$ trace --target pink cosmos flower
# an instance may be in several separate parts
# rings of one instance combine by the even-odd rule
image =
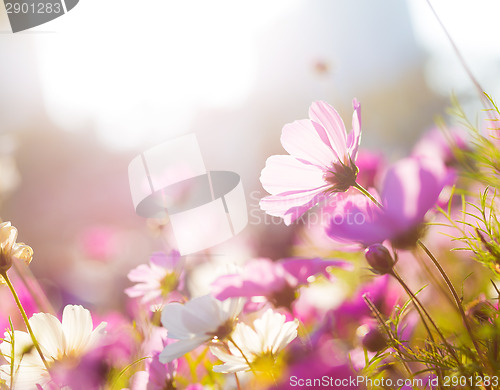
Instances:
[[[271,156],[267,161],[260,178],[262,185],[271,195],[263,198],[260,203],[261,208],[270,215],[283,218],[285,224],[289,225],[317,203],[326,195],[336,192],[344,192],[355,183],[358,171],[355,162],[360,142],[361,133],[360,104],[355,98],[353,104],[354,112],[352,120],[352,130],[348,136],[342,119],[334,108],[325,102],[319,101],[312,104],[309,110],[309,120],[298,120],[283,127],[281,138],[281,143],[289,155],[279,155]]]
[[[377,181],[378,177],[385,167],[385,162],[383,154],[379,152],[374,152],[367,150],[360,150],[356,160],[356,164],[359,170],[357,178],[357,182],[362,186],[366,188],[374,187]]]
[[[377,308],[382,314],[389,315],[395,305],[400,301],[401,289],[397,286],[393,285],[388,275],[384,275],[376,278],[368,283],[362,285],[356,292],[352,298],[345,301],[338,307],[328,312],[324,317],[323,324],[318,330],[318,334],[311,336],[313,340],[323,333],[333,335],[337,338],[342,339],[348,339],[354,330],[367,318],[371,318],[373,314],[363,298],[364,295],[368,296]]]
[[[463,129],[457,128],[452,128],[446,133],[436,127],[430,130],[423,135],[415,146],[412,151],[412,156],[422,158],[440,158],[447,167],[455,166],[458,162],[454,151],[454,147],[462,150],[467,150],[467,134]]]
[[[285,259],[275,262],[265,258],[259,258],[247,263],[240,274],[231,274],[220,277],[212,284],[214,296],[221,301],[231,297],[264,297],[276,307],[285,307],[291,311],[291,305],[295,300],[298,287],[309,283],[314,275],[321,274],[330,280],[333,276],[327,271],[331,267],[349,268],[350,264],[335,260],[323,260],[319,258],[311,259]]]
[[[436,203],[440,194],[448,179],[445,167],[440,159],[428,159],[406,158],[394,165],[387,173],[384,181],[382,195],[382,210],[363,195],[359,194],[344,198],[336,205],[340,211],[334,215],[342,215],[346,217],[332,219],[326,233],[335,240],[357,242],[365,246],[389,240],[395,248],[406,248],[414,245],[421,234],[425,215]]]
[[[174,380],[177,368],[177,360],[164,364],[159,361],[159,352],[153,355],[151,359],[147,359],[146,364],[146,370],[135,373],[131,379],[131,390],[155,390],[174,389],[175,388]]]
[[[131,298],[141,297],[142,303],[150,302],[160,298],[166,298],[172,292],[183,288],[183,273],[180,267],[180,253],[174,250],[168,255],[164,253],[160,252],[155,253],[150,257],[150,265],[142,264],[129,272],[127,277],[133,282],[138,283],[124,291]]]
[[[107,359],[107,353],[102,346],[91,351],[83,356],[80,361],[76,362],[69,359],[54,363],[50,368],[50,375],[53,381],[47,385],[47,389],[53,390],[64,388],[64,389],[81,390],[105,388],[105,385],[111,370],[113,369],[112,362]]]
[[[333,339],[330,335],[323,333],[320,337],[310,340],[311,344],[307,344],[296,340],[290,344],[287,359],[287,366],[283,374],[272,388],[274,390],[286,390],[297,388],[316,390],[325,389],[341,389],[356,390],[360,388],[352,378],[356,378],[358,374],[354,370],[351,365],[346,351],[339,342]],[[322,378],[324,382],[318,381]]]

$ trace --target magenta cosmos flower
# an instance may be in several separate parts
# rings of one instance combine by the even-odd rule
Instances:
[[[221,276],[212,283],[212,291],[215,297],[220,300],[237,297],[264,297],[276,307],[284,307],[292,311],[292,304],[295,300],[298,288],[311,282],[316,275],[321,275],[330,280],[334,279],[329,270],[333,267],[344,269],[350,269],[351,265],[346,262],[335,260],[323,260],[319,258],[310,259],[292,258],[274,262],[266,258],[257,258],[247,263],[241,273]]]
[[[260,203],[261,208],[269,215],[281,217],[287,226],[320,201],[323,196],[337,192],[345,192],[356,183],[358,169],[355,164],[361,136],[361,127],[360,104],[355,98],[353,104],[354,112],[352,120],[352,131],[348,134],[341,118],[335,109],[324,101],[314,102],[309,109],[309,120],[299,120],[284,126],[282,131],[281,140],[282,145],[289,155],[275,155],[267,159],[266,166],[262,171],[260,179],[263,186],[271,195],[263,198]]]
[[[378,207],[363,195],[357,194],[345,198],[336,205],[337,209],[327,230],[327,234],[335,240],[341,241],[356,242],[366,246],[389,240],[395,248],[404,249],[414,245],[422,233],[425,216],[430,209],[435,206],[443,187],[449,182],[445,167],[441,160],[436,158],[432,159],[406,158],[395,164],[386,174],[382,191],[382,208]]]

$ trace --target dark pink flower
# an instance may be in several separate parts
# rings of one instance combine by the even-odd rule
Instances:
[[[159,352],[154,354],[152,358],[146,360],[146,370],[137,372],[131,379],[131,390],[155,390],[174,389],[175,388],[174,380],[177,368],[177,360],[166,364],[161,363],[159,360]]]
[[[106,358],[106,353],[103,347],[99,347],[84,355],[79,361],[72,361],[69,359],[55,362],[51,367],[50,374],[54,382],[61,385],[61,387],[57,386],[53,388],[58,389],[62,387],[69,388],[73,390],[82,390],[104,388],[109,374],[112,367],[110,363]]]
[[[277,307],[285,307],[291,310],[291,305],[295,300],[298,287],[309,283],[314,276],[320,274],[329,279],[333,278],[327,270],[331,267],[348,268],[349,264],[341,261],[333,260],[323,260],[319,258],[311,259],[285,259],[275,262],[265,258],[259,258],[247,263],[240,274],[231,274],[220,277],[212,284],[214,296],[221,301],[231,297],[265,297]]]
[[[384,168],[385,163],[384,159],[383,154],[365,150],[360,149],[356,160],[356,164],[359,170],[357,178],[357,182],[362,186],[366,188],[374,187],[380,173]]]
[[[436,127],[425,133],[412,150],[412,156],[422,158],[439,158],[447,167],[450,166],[456,165],[457,162],[453,147],[463,150],[468,149],[466,135],[464,130],[455,128],[451,129],[445,133]]]
[[[350,365],[347,351],[335,340],[326,334],[320,335],[322,336],[312,341],[312,345],[308,345],[302,342],[297,342],[290,344],[287,362],[287,369],[272,389],[277,389],[282,390],[294,388],[311,389],[349,389],[354,390],[359,388],[356,381],[357,374]]]
[[[353,102],[354,112],[352,122],[352,130],[348,135],[342,119],[333,107],[322,101],[314,102],[309,109],[309,120],[299,120],[284,126],[281,138],[281,143],[289,155],[279,155],[271,156],[267,161],[260,178],[262,185],[271,195],[262,199],[260,205],[263,210],[270,215],[281,217],[288,226],[290,224],[312,207],[324,196],[334,192],[343,192],[349,189],[355,182],[359,170],[355,165],[361,134],[360,104],[355,98]]]
[[[400,290],[391,285],[390,278],[386,275],[376,278],[371,282],[361,286],[352,299],[347,300],[338,307],[327,314],[320,333],[324,332],[335,336],[342,339],[348,339],[353,331],[367,319],[372,317],[372,313],[369,308],[363,297],[366,295],[372,301],[379,311],[383,314],[389,315],[396,303],[398,303],[400,295]]]
[[[388,240],[397,248],[404,248],[412,246],[417,240],[422,232],[422,225],[425,215],[436,203],[440,194],[448,179],[447,172],[440,159],[432,159],[405,158],[394,165],[387,173],[384,181],[382,195],[382,209],[374,204],[365,195],[357,194],[343,199],[336,205],[337,211],[327,230],[327,234],[335,240],[357,242],[366,246]],[[337,218],[339,214],[344,218]]]

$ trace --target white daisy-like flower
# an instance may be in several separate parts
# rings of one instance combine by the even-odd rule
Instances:
[[[229,353],[221,347],[211,347],[211,352],[225,364],[213,366],[214,372],[229,373],[252,370],[257,371],[271,371],[275,363],[279,353],[282,350],[293,340],[297,337],[298,320],[287,321],[285,316],[268,309],[261,318],[255,320],[252,327],[242,323],[237,324],[228,344],[229,348]]]
[[[189,300],[186,304],[174,303],[170,303],[165,306],[162,312],[161,321],[163,325],[167,330],[169,339],[177,339],[179,341],[168,344],[161,353],[159,358],[161,363],[167,363],[182,356],[214,338],[221,340],[227,337],[233,331],[236,318],[241,311],[243,306],[243,300],[240,298],[232,298],[222,301],[219,300],[210,295],[206,295]]]
[[[34,314],[29,320],[30,325],[39,344],[49,368],[56,362],[67,361],[78,361],[83,355],[99,345],[105,333],[106,322],[102,322],[94,330],[90,312],[81,306],[73,305],[67,305],[64,309],[61,323],[54,315],[43,313]],[[0,345],[0,352],[9,364],[0,366],[0,379],[5,380],[9,387],[12,382],[12,388],[19,390],[34,390],[39,384],[43,389],[51,380],[50,375],[40,356],[34,347],[30,335],[23,331],[14,331],[14,338],[11,332],[5,332],[4,340]],[[11,364],[14,360],[14,371],[11,379]]]

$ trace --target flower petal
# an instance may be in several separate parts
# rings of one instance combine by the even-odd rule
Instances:
[[[135,268],[130,271],[127,275],[128,279],[132,282],[148,282],[152,279],[156,280],[158,279],[155,274],[148,265],[144,264],[141,264]]]
[[[57,318],[50,314],[42,313],[35,313],[29,320],[29,322],[37,339],[46,358],[55,359],[61,356],[63,356],[66,351],[66,343],[64,334],[61,323]]]
[[[33,251],[31,247],[22,243],[16,243],[18,244],[14,244],[13,248],[12,257],[24,262],[24,263],[28,265],[32,260],[33,256]]]
[[[10,222],[5,222],[0,225],[0,250],[3,250],[5,252],[11,252],[12,248],[16,241],[17,235],[18,233],[15,227],[11,226]]]
[[[329,279],[331,275],[326,271],[330,267],[337,267],[343,269],[350,269],[353,265],[348,262],[332,260],[324,260],[320,258],[307,259],[295,258],[281,260],[280,263],[286,272],[291,275],[294,282],[294,287],[303,284],[307,284],[309,277],[320,273]]]
[[[387,173],[384,181],[383,202],[387,213],[401,229],[406,228],[422,221],[428,210],[434,206],[444,186],[446,177],[446,170],[444,165],[439,158],[433,159],[406,158],[395,164]]]
[[[234,356],[242,356],[241,351],[235,346],[237,345],[243,352],[248,359],[252,359],[254,357],[251,355],[256,355],[263,352],[264,341],[254,329],[244,323],[239,322],[236,326],[232,336],[234,343],[229,343],[229,347],[231,352]]]
[[[305,162],[308,162],[318,166],[327,167],[331,166],[333,162],[338,160],[330,147],[329,143],[325,143],[322,139],[316,128],[310,120],[299,120],[284,126],[282,131],[281,142],[286,151],[292,156]]]
[[[309,110],[309,115],[310,119],[320,125],[325,129],[332,148],[340,158],[341,158],[347,155],[347,138],[345,126],[340,116],[336,110],[326,102],[319,101],[312,104]]]
[[[238,364],[234,364],[237,362],[230,362],[232,363],[228,363],[220,365],[215,365],[213,366],[213,370],[214,372],[223,373],[234,373],[244,371],[248,371],[249,367],[246,363],[242,363],[238,362]]]
[[[150,262],[160,267],[168,269],[174,269],[179,261],[181,257],[179,251],[173,250],[168,254],[161,252],[156,252],[151,255]]]
[[[169,338],[178,339],[188,339],[194,335],[186,328],[186,327],[182,319],[182,314],[184,310],[184,305],[176,302],[166,304],[163,310],[161,316],[161,322],[163,326],[167,329]]]
[[[209,334],[215,331],[219,326],[223,324],[226,320],[221,307],[221,302],[212,296],[210,295],[206,295],[192,299],[184,305],[184,310],[182,314],[182,319],[184,324],[188,330],[195,334]]]
[[[340,200],[335,206],[330,223],[326,230],[327,234],[335,240],[360,243],[364,245],[368,245],[381,242],[388,238],[392,237],[393,233],[398,230],[390,222],[390,218],[366,197],[360,194],[356,194],[347,197]]]
[[[266,191],[273,195],[279,194],[292,193],[321,188],[327,186],[324,177],[324,171],[315,165],[306,164],[289,155],[274,155],[267,159],[265,168],[262,171],[260,178],[262,185]]]
[[[273,344],[272,353],[275,354],[282,350],[292,341],[297,337],[297,330],[299,323],[297,319],[292,320],[294,321],[289,321],[284,324],[281,328],[279,333]]]
[[[107,322],[101,322],[92,332],[87,345],[84,350],[89,350],[95,348],[95,347],[100,345],[107,332],[106,331]]]
[[[62,317],[62,329],[64,333],[66,342],[66,353],[69,355],[77,351],[83,351],[88,342],[93,329],[93,325],[91,315],[89,311],[78,305],[67,305],[64,309]]]
[[[196,338],[181,340],[167,345],[160,354],[159,357],[159,361],[165,364],[170,362],[178,358],[202,345],[207,339],[203,337],[196,337]]]
[[[357,157],[358,150],[361,140],[361,106],[355,97],[353,100],[353,105],[354,111],[352,121],[352,130],[348,136],[348,142],[349,154],[352,160],[355,161]]]
[[[273,195],[262,198],[259,204],[262,210],[272,216],[282,217],[286,225],[289,225],[295,221],[311,208],[325,198],[324,191],[327,187],[326,186],[320,188],[308,191],[299,192],[291,194],[279,195]]]
[[[254,321],[253,325],[257,333],[263,341],[262,352],[273,352],[274,347],[279,336],[279,334],[286,320],[285,316],[281,314],[272,312],[272,309],[268,309],[263,315],[262,317]]]
[[[212,354],[225,363],[221,365],[213,365],[213,372],[232,373],[242,371],[246,371],[250,369],[244,358],[240,354],[236,355],[237,356],[228,353],[221,348],[217,347],[209,347]]]
[[[14,354],[17,365],[19,363],[19,359],[22,355],[22,354],[28,350],[30,350],[33,345],[32,339],[28,333],[21,331],[14,331]],[[5,332],[4,337],[4,341],[0,345],[0,353],[10,364],[11,360],[12,349],[11,338],[11,332]],[[43,364],[40,358],[39,359],[41,364]]]

